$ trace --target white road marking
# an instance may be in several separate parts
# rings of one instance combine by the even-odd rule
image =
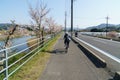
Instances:
[[[93,39],[95,41],[102,43],[107,44],[107,42],[101,40]]]
[[[89,46],[98,51],[106,56],[107,56],[119,63],[120,63],[120,59],[112,55],[111,54],[104,51],[88,43],[78,38],[76,38],[76,39]]]

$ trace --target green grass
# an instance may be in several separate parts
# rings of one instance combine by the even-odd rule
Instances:
[[[27,53],[22,53],[20,54],[19,54],[13,57],[8,60],[8,65],[12,64],[13,63],[25,55]],[[16,64],[8,69],[8,73],[10,73],[20,65],[21,65],[21,63],[25,61],[25,60],[29,58],[30,57],[26,57],[26,58],[20,61]],[[0,73],[0,80],[3,80],[4,76],[3,72],[1,75]]]
[[[50,57],[50,53],[44,51],[51,51],[53,48],[53,46],[60,37],[60,35],[56,36],[55,38],[51,40],[47,46],[43,48],[41,52],[40,52],[35,56],[33,57],[35,58],[33,58],[27,63],[23,66],[10,77],[9,80],[35,80],[39,79],[40,76],[45,67],[45,66],[48,61]]]

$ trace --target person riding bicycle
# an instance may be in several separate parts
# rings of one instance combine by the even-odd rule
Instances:
[[[65,33],[64,38],[64,42],[66,50],[67,49],[69,48],[70,37],[69,37],[68,33]]]
[[[78,37],[78,32],[76,30],[75,35],[75,37]]]

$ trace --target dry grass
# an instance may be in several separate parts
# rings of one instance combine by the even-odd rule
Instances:
[[[12,76],[10,79],[11,80],[37,80],[45,66],[45,65],[48,60],[50,56],[50,54],[48,53],[39,53],[41,54],[37,54],[37,56],[36,56],[24,66],[19,70],[17,71],[17,75]]]
[[[32,38],[27,40],[28,42],[27,44],[29,44],[27,45],[31,47],[30,49],[32,50],[35,49],[38,45],[33,46],[32,48],[31,46],[39,42],[38,41],[36,38]],[[30,42],[29,41],[33,40],[34,41]]]
[[[39,52],[38,54],[27,63],[22,67],[21,66],[21,70],[20,68],[15,74],[12,74],[14,75],[10,77],[9,80],[37,80],[41,77],[40,76],[46,65],[46,64],[48,61],[50,57],[50,53],[44,52]],[[49,51],[53,49],[53,46],[59,38],[60,36],[61,35],[58,36],[54,39],[52,41],[45,49],[45,50],[49,50]]]

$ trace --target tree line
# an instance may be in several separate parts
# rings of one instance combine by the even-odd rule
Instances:
[[[45,28],[49,29],[48,30],[48,33],[52,34],[53,33],[58,32],[62,30],[62,26],[57,24],[53,18],[52,17],[48,17],[49,11],[50,13],[50,8],[47,7],[47,4],[44,4],[41,0],[39,4],[39,2],[37,2],[36,7],[33,7],[30,3],[29,6],[29,13],[32,20],[31,22],[33,26],[32,29],[29,30],[33,30],[38,38],[42,38],[43,41],[44,37],[43,39]]]
[[[44,40],[44,35],[45,33],[50,34],[54,34],[61,31],[62,29],[62,25],[57,24],[53,18],[53,17],[47,15],[50,13],[50,8],[47,7],[47,4],[45,4],[41,1],[43,0],[40,0],[40,2],[37,2],[35,7],[33,7],[30,3],[28,4],[29,8],[29,11],[28,12],[31,19],[31,27],[28,27],[24,28],[30,31],[33,31],[38,39],[39,37],[41,42],[41,39]],[[14,33],[17,27],[20,27],[20,25],[15,23],[15,19],[13,22],[11,19],[12,24],[8,24],[13,27],[10,28],[10,30],[7,30],[8,32],[6,40],[4,40],[5,45],[3,46],[0,45],[1,50],[2,49],[8,47],[10,47],[11,40],[10,42],[11,37]],[[8,29],[8,25],[6,25],[7,27]],[[5,28],[6,30],[6,27]]]

